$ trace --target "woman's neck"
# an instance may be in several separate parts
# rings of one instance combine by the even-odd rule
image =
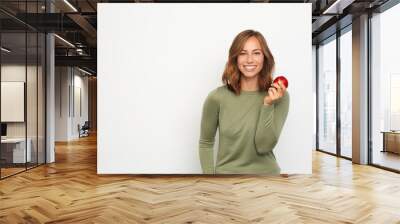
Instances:
[[[259,89],[258,82],[258,76],[256,76],[252,78],[247,78],[243,76],[242,76],[240,81],[241,83],[241,90],[246,91],[257,91]]]

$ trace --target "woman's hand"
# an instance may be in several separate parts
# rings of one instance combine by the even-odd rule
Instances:
[[[277,82],[279,83],[273,83],[269,89],[268,88],[268,93],[266,97],[264,99],[264,105],[271,105],[284,96],[286,89],[286,88],[282,82],[280,81]]]

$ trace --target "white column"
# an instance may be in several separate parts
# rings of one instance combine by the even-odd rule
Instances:
[[[50,163],[55,162],[55,147],[54,143],[55,127],[55,47],[54,34],[50,33],[46,35],[46,63],[47,61],[46,70],[46,163]],[[47,12],[53,12],[54,8],[53,4],[48,0],[46,5],[47,9]]]

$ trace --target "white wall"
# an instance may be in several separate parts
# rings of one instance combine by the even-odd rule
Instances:
[[[55,141],[68,141],[68,124],[67,122],[69,114],[68,110],[69,106],[68,99],[69,101],[68,91],[70,80],[69,82],[68,67],[56,67],[55,70]]]
[[[88,120],[88,78],[81,72],[75,68],[69,67],[56,67],[55,88],[55,121],[56,125],[55,130],[55,141],[67,141],[79,138],[78,127],[77,129],[78,124],[83,125],[84,122]],[[80,88],[81,98],[80,96],[81,104],[78,101],[80,97],[76,97]],[[79,108],[76,107],[77,104],[82,106],[82,113],[79,113]]]
[[[284,74],[290,81],[291,104],[288,118],[278,144],[274,150],[277,159],[283,173],[311,173],[311,150],[313,146],[313,107],[311,57],[311,4],[238,4],[98,4],[98,169],[98,173],[105,174],[129,173],[134,174],[149,173],[201,173],[198,150],[201,114],[203,102],[209,92],[222,84],[220,80],[227,58],[230,45],[234,37],[241,31],[251,28],[263,33],[275,58],[276,64],[276,74]]]
[[[84,74],[78,70],[75,69],[74,74],[74,93],[75,95],[73,97],[75,101],[73,104],[74,104],[74,108],[71,109],[74,111],[71,121],[72,130],[71,128],[71,134],[73,138],[77,138],[79,137],[79,133],[77,128],[78,124],[83,125],[85,121],[88,121],[88,77],[86,76],[81,76]],[[80,106],[82,111],[80,113],[79,108]],[[80,93],[80,98],[79,96]]]

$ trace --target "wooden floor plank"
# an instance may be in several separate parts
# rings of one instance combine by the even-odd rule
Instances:
[[[96,175],[96,135],[76,141],[56,144],[56,163],[42,166],[0,181],[0,223],[375,223],[400,223],[400,175],[373,167],[353,164],[347,160],[341,159],[319,152],[313,152],[313,175],[291,175],[287,177],[274,177],[251,175],[223,175],[214,177],[197,175]]]

